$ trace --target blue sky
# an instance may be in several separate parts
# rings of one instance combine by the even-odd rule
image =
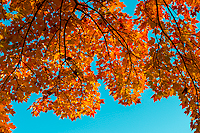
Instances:
[[[18,104],[13,102],[14,108],[16,112],[14,117],[10,117],[12,122],[17,126],[13,133],[193,133],[190,129],[190,117],[184,114],[184,110],[179,106],[180,102],[177,97],[170,97],[154,103],[150,97],[154,94],[150,89],[145,91],[142,95],[142,104],[125,107],[118,104],[118,102],[113,100],[113,98],[109,96],[109,92],[103,88],[105,88],[102,82],[102,86],[100,87],[101,97],[105,100],[105,104],[102,105],[100,111],[98,111],[94,118],[92,117],[85,116],[72,122],[71,120],[67,119],[61,120],[51,111],[47,113],[41,113],[39,117],[32,117],[31,111],[26,109],[30,106],[37,96],[35,93],[27,103]],[[131,15],[133,15],[136,4],[136,0],[122,0],[127,6],[124,11]]]

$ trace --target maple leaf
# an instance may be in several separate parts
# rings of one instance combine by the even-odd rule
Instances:
[[[14,111],[10,105],[11,101],[23,102],[28,100],[33,93],[42,94],[28,109],[32,109],[33,116],[38,116],[40,112],[46,112],[52,109],[56,115],[60,115],[61,119],[66,118],[75,120],[83,115],[94,116],[104,102],[100,97],[99,86],[98,79],[104,80],[106,87],[109,91],[112,97],[124,106],[141,103],[140,98],[145,89],[151,88],[155,93],[152,97],[154,101],[169,97],[178,95],[182,108],[186,108],[186,115],[191,114],[192,120],[191,127],[196,133],[200,131],[199,99],[200,65],[199,57],[200,53],[199,46],[199,39],[200,33],[197,26],[199,22],[195,16],[199,11],[199,7],[200,1],[183,0],[174,2],[173,0],[157,0],[139,1],[135,10],[136,19],[132,19],[128,14],[122,12],[125,5],[118,0],[107,0],[99,1],[91,0],[86,2],[78,0],[52,0],[50,5],[48,0],[33,1],[27,0],[21,1],[11,0],[9,11],[3,6],[10,1],[2,0],[0,6],[0,20],[11,20],[10,25],[5,25],[2,21],[0,24],[0,57],[0,116],[4,122],[0,128],[0,132],[9,132],[16,127],[9,122],[8,114],[14,114]],[[92,71],[91,64],[95,59],[98,74],[96,74]],[[57,100],[50,99],[53,94]],[[149,37],[152,32],[153,36]]]

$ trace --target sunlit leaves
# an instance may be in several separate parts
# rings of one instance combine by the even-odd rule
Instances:
[[[147,28],[149,33],[153,33],[153,37],[150,38],[148,42],[151,46],[149,44],[149,52],[150,56],[148,61],[145,66],[146,70],[146,75],[148,80],[148,84],[155,93],[152,97],[154,101],[159,100],[164,97],[166,98],[173,95],[178,95],[181,101],[182,108],[186,108],[186,113],[187,115],[191,113],[192,121],[197,121],[191,124],[191,128],[194,129],[196,128],[196,132],[199,132],[197,125],[199,126],[199,117],[200,119],[199,110],[199,57],[197,53],[199,52],[199,32],[196,24],[199,22],[196,17],[198,11],[199,1],[185,0],[180,1],[168,0],[149,0],[147,1],[141,1],[137,6],[135,14],[138,18],[135,19],[134,23],[137,24],[139,29],[142,30]]]
[[[14,114],[13,110],[10,105],[11,101],[23,102],[27,102],[32,93],[42,94],[30,107],[33,116],[38,116],[40,112],[46,112],[51,110],[62,119],[67,118],[75,120],[83,115],[93,116],[100,107],[104,100],[100,98],[99,86],[98,79],[103,80],[111,96],[121,104],[126,106],[140,103],[141,93],[149,87],[156,93],[152,97],[154,101],[169,97],[178,95],[181,101],[181,106],[186,109],[185,114],[191,114],[192,119],[191,128],[199,132],[199,95],[200,67],[199,54],[199,39],[200,33],[196,25],[199,21],[195,18],[200,9],[198,1],[186,0],[177,1],[173,0],[140,0],[135,10],[136,19],[132,19],[128,14],[121,12],[125,5],[118,0],[92,0],[87,2],[78,0],[38,0],[34,1],[26,0],[21,1],[17,0],[7,1],[5,0],[0,3],[0,18],[4,20],[10,20],[11,24],[8,26],[1,22],[0,35],[0,81],[1,91],[0,100],[2,104],[0,106],[3,122],[0,129],[3,132],[8,132],[15,127],[9,123],[8,114]],[[91,64],[96,60],[97,74],[92,71]],[[9,4],[9,10],[4,8],[3,4]]]
[[[10,4],[10,12],[16,11],[13,13],[7,13],[1,14],[7,16],[3,19],[11,19],[11,25],[7,26],[2,25],[1,32],[1,78],[0,82],[1,86],[2,96],[12,101],[23,102],[28,100],[32,93],[41,93],[42,97],[38,98],[28,109],[32,109],[33,116],[38,116],[40,112],[46,112],[51,110],[62,119],[67,118],[75,120],[83,115],[93,116],[100,107],[104,100],[100,98],[98,79],[103,79],[109,90],[111,95],[123,105],[128,105],[140,103],[140,95],[146,87],[145,84],[146,79],[142,70],[145,60],[148,53],[148,47],[145,46],[147,39],[146,30],[142,36],[136,31],[134,31],[131,17],[121,11],[125,6],[120,1],[107,1],[103,2],[93,1],[89,3],[74,0],[74,1],[63,0],[63,1],[52,0],[32,1],[26,0],[21,2],[17,0],[13,0]],[[96,76],[91,69],[91,64],[94,60],[95,55],[97,59],[98,74]]]

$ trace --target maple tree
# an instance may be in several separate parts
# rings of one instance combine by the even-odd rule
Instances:
[[[199,92],[200,72],[200,58],[199,41],[200,33],[196,24],[199,23],[196,17],[200,9],[200,1],[190,0],[140,0],[135,10],[136,19],[134,19],[127,14],[121,11],[126,6],[118,0],[20,0],[2,0],[0,4],[0,20],[11,20],[11,25],[6,25],[1,21],[0,36],[0,119],[0,132],[11,132],[11,129],[17,128],[9,120],[8,114],[12,115],[15,113],[12,107],[11,101],[26,102],[33,93],[42,94],[28,109],[32,109],[33,116],[38,116],[41,111],[46,112],[52,109],[55,114],[62,118],[67,118],[74,120],[84,115],[94,116],[94,115],[104,101],[100,96],[98,79],[103,80],[112,97],[121,104],[126,105],[136,104],[140,103],[140,97],[142,92],[146,89],[151,88],[155,93],[152,97],[154,101],[171,96],[178,96],[181,102],[181,106],[187,110],[184,112],[192,117],[190,126],[196,133],[200,132],[200,109],[199,104],[200,96]],[[91,63],[96,60],[96,64],[98,73],[96,75],[91,69]],[[5,9],[5,5],[9,5],[9,10]],[[56,97],[56,100],[52,100],[52,96]]]

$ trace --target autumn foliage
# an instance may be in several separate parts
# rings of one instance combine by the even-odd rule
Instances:
[[[181,105],[187,115],[190,114],[191,118],[191,129],[200,132],[200,91],[199,87],[200,77],[200,33],[196,24],[199,23],[196,17],[200,9],[200,1],[196,0],[139,0],[135,12],[136,20],[121,10],[126,6],[118,0],[13,0],[9,1],[5,0],[1,0],[0,7],[0,20],[10,20],[12,24],[6,25],[4,21],[0,23],[0,120],[0,132],[11,132],[11,129],[17,128],[9,120],[8,114],[15,114],[10,101],[27,102],[32,93],[43,94],[28,108],[32,110],[33,116],[38,116],[40,112],[46,112],[52,109],[55,114],[62,118],[67,118],[75,120],[83,115],[93,116],[100,107],[104,100],[100,98],[99,86],[98,79],[103,80],[112,97],[124,106],[140,103],[140,95],[146,89],[151,88],[155,93],[152,97],[154,101],[171,96],[178,96],[181,102]],[[97,75],[91,69],[91,62],[96,61]],[[53,96],[57,100],[52,100]],[[6,4],[9,9],[6,9]]]

